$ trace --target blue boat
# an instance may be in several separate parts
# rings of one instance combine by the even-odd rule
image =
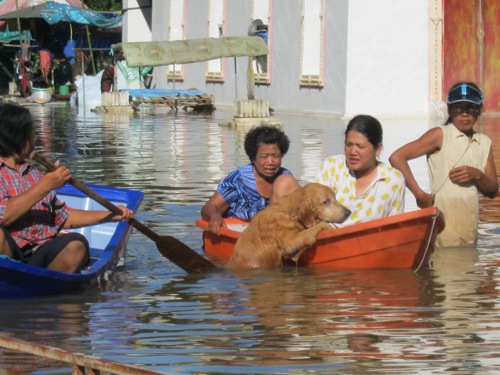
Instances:
[[[132,231],[132,226],[125,222],[111,222],[72,230],[82,234],[89,240],[91,260],[89,267],[78,273],[65,273],[27,265],[4,256],[0,257],[0,298],[17,298],[59,294],[80,290],[95,284],[105,273],[113,270],[119,263],[125,259],[127,244]],[[87,186],[116,205],[124,205],[136,213],[141,203],[144,195],[142,192],[119,188],[91,185]],[[71,185],[68,184],[57,190],[58,197],[67,203],[70,207],[87,210],[101,210],[105,208]]]

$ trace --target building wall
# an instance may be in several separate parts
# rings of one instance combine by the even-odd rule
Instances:
[[[322,112],[341,116],[345,113],[346,99],[346,68],[347,38],[348,2],[341,0],[329,0],[325,1],[324,60],[324,86],[320,88],[300,86],[299,81],[301,70],[301,43],[302,35],[301,18],[302,6],[301,1],[273,1],[273,22],[272,79],[270,87],[262,87],[255,93],[269,100],[272,107],[278,110],[285,110],[315,112]]]
[[[367,113],[381,117],[435,117],[440,115],[430,98],[429,27],[429,1],[397,0],[324,0],[324,68],[323,85],[319,87],[300,86],[302,25],[302,0],[271,0],[272,43],[271,54],[271,79],[269,85],[256,85],[255,98],[268,99],[271,107],[278,111],[309,112],[349,117],[359,113]],[[195,88],[206,91],[214,96],[216,105],[232,105],[234,100],[247,98],[247,73],[248,59],[244,57],[224,59],[224,81],[220,83],[207,82],[205,78],[207,63],[185,64],[184,69],[184,81],[175,83],[176,88]],[[246,35],[252,19],[253,0],[225,0],[224,36]],[[187,39],[208,37],[208,15],[210,2],[206,0],[185,0],[184,28]],[[152,40],[168,40],[168,23],[171,0],[152,0]],[[173,83],[167,80],[166,67],[154,68],[154,85],[158,88],[173,88]],[[129,38],[138,31],[139,24],[129,18],[128,29],[124,34]],[[134,31],[129,30],[132,23]]]
[[[353,114],[364,112],[372,114],[393,115],[422,115],[428,111],[429,94],[429,58],[428,5],[427,1],[349,0],[349,23],[347,63],[347,86],[346,113]]]
[[[152,10],[151,1],[147,0],[123,0],[123,9],[126,9],[123,19],[122,40],[124,42],[129,42],[152,41],[152,27],[151,23],[152,19]]]

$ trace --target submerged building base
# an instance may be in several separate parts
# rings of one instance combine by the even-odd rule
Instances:
[[[248,100],[235,100],[234,113],[233,118],[220,123],[221,125],[242,126],[247,126],[270,125],[282,127],[283,123],[280,121],[270,116],[269,111],[269,102],[266,100],[261,100],[252,99]]]
[[[233,117],[233,118],[221,121],[219,125],[224,125],[238,127],[243,126],[250,127],[264,125],[276,126],[283,127],[283,122],[275,118],[271,117],[265,117],[245,118],[241,118]]]
[[[129,94],[127,91],[122,91],[120,92],[103,92],[101,95],[101,106],[98,106],[91,110],[92,112],[101,113],[133,113],[135,110],[131,104]]]
[[[99,106],[92,109],[91,110],[92,112],[99,113],[134,113],[135,109],[131,106]]]

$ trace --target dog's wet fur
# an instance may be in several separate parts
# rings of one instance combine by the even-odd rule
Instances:
[[[282,198],[276,203],[259,212],[250,222],[249,226],[242,232],[236,243],[232,256],[226,267],[233,269],[268,268],[277,267],[283,265],[283,260],[292,260],[296,262],[305,249],[315,244],[318,232],[334,229],[330,223],[343,223],[352,212],[344,207],[336,200],[334,192],[331,188],[317,183],[310,183]]]

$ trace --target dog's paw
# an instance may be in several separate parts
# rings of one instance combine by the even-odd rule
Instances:
[[[321,223],[317,225],[319,225],[319,231],[326,231],[330,230],[334,228],[331,224],[324,222]]]

